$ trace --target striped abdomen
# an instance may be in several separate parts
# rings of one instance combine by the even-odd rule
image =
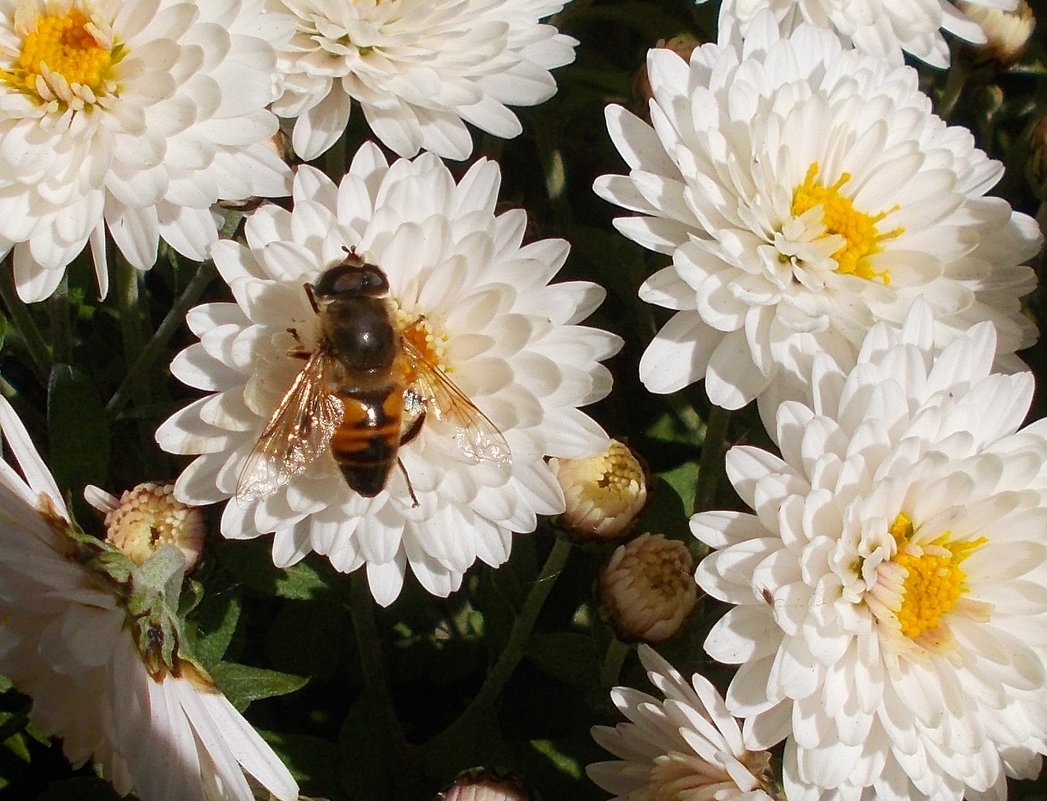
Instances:
[[[331,439],[329,447],[348,485],[364,497],[374,497],[384,488],[389,474],[396,462],[401,439],[401,429],[403,413],[403,388],[394,381],[385,386],[369,390],[337,389],[333,392],[343,404],[344,414],[342,422]]]

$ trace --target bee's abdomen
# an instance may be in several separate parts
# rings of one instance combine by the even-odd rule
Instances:
[[[396,460],[400,442],[403,405],[403,390],[393,384],[379,389],[336,393],[343,405],[344,413],[342,422],[332,437],[329,447],[349,486],[366,497],[372,497],[381,491]]]

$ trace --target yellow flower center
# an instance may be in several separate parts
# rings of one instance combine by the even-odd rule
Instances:
[[[111,68],[123,57],[123,48],[110,41],[88,15],[78,8],[73,7],[64,13],[48,13],[38,17],[34,28],[25,35],[18,57],[9,69],[0,70],[0,78],[16,90],[37,97],[43,102],[60,101],[79,110],[94,102],[98,97],[116,91]]]
[[[394,323],[404,340],[426,359],[430,363],[446,373],[451,373],[454,369],[445,363],[445,353],[444,344],[448,338],[446,334],[437,334],[428,317],[414,313],[409,313],[397,306],[394,318]]]
[[[877,224],[896,208],[873,215],[866,214],[855,209],[852,200],[840,192],[853,176],[843,172],[834,184],[828,186],[815,182],[821,167],[815,161],[808,169],[803,183],[795,189],[791,209],[792,213],[798,216],[820,204],[823,211],[823,219],[826,230],[823,236],[840,235],[847,242],[831,255],[838,264],[837,272],[881,281],[885,284],[891,284],[888,270],[874,271],[869,262],[869,257],[883,250],[883,242],[898,237],[905,231],[900,227],[881,233],[877,228]]]
[[[914,531],[911,521],[903,514],[899,514],[889,530],[898,547],[892,562],[906,570],[902,604],[897,614],[902,633],[913,640],[938,627],[943,616],[949,612],[966,589],[966,574],[959,565],[987,540],[983,537],[972,540],[953,540],[952,532],[946,532],[932,542],[918,545],[912,542]]]

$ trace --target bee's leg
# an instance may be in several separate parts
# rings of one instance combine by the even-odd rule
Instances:
[[[401,446],[408,443],[414,439],[421,430],[423,424],[426,417],[426,409],[423,407],[417,415],[401,433],[400,442]]]
[[[309,283],[304,283],[304,288],[311,306],[315,313],[319,314],[319,310],[313,292],[313,285]]]
[[[285,329],[295,340],[298,344],[298,349],[289,351],[288,355],[294,358],[306,360],[312,355],[310,351],[306,350],[296,329],[292,327]]]
[[[401,434],[400,443],[402,445],[407,443],[414,439],[420,431],[426,415],[426,410],[423,408],[418,415]],[[409,492],[411,496],[414,508],[419,505],[408,473],[401,459],[398,456],[397,460],[399,467],[405,478]]]
[[[405,479],[409,493],[412,499],[412,507],[418,507],[419,503],[414,491],[413,486],[405,466],[399,456],[397,459],[397,463]]]

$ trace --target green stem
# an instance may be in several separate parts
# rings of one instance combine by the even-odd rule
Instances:
[[[694,512],[706,511],[713,503],[720,477],[723,473],[724,459],[724,448],[731,412],[713,404],[706,426],[706,431],[700,458],[694,506]]]
[[[325,173],[331,180],[337,184],[341,181],[345,174],[347,169],[347,145],[345,131],[339,138],[331,148],[323,154],[323,168]]]
[[[117,256],[115,270],[116,298],[119,311],[124,350],[125,363],[136,363],[142,353],[145,342],[143,315],[140,294],[140,277],[137,269],[121,256]],[[145,405],[150,401],[149,384],[143,371],[129,371],[124,382],[129,384],[129,391],[136,404]]]
[[[68,276],[66,272],[62,278],[48,302],[51,326],[51,342],[53,350],[53,358],[56,363],[67,364],[72,362],[73,342],[72,328],[70,317],[68,283]]]
[[[461,715],[430,744],[430,748],[439,748],[440,744],[454,739],[462,729],[472,727],[488,713],[525,654],[526,647],[538,616],[566,562],[572,546],[569,539],[558,537],[513,624],[504,648],[477,693]]]
[[[953,113],[965,86],[969,74],[969,70],[954,48],[952,55],[951,65],[948,71],[946,82],[937,110],[938,116],[947,122]]]
[[[38,378],[45,386],[49,378],[52,362],[51,352],[27,306],[18,295],[15,287],[13,272],[9,259],[7,268],[3,270],[4,275],[0,277],[0,294],[9,316],[20,334]]]
[[[678,422],[683,426],[693,442],[697,443],[699,434],[702,430],[702,424],[701,417],[687,398],[687,393],[676,392],[664,396],[666,404],[670,407]]]
[[[383,737],[390,754],[388,763],[406,768],[410,756],[410,747],[405,738],[394,711],[391,694],[385,678],[385,668],[382,656],[382,647],[374,616],[374,602],[369,589],[365,570],[359,569],[350,574],[350,603],[349,610],[355,637],[365,690],[374,702],[374,708],[379,716],[376,722],[379,734]]]
[[[607,649],[601,671],[601,685],[605,688],[613,687],[618,682],[622,666],[631,649],[628,645],[616,637],[612,637]]]
[[[174,303],[152,337],[139,351],[121,383],[107,404],[107,411],[112,415],[120,411],[128,400],[131,390],[139,376],[145,376],[156,361],[165,350],[171,338],[185,319],[186,313],[199,299],[216,275],[216,270],[212,262],[204,262],[198,269]]]

